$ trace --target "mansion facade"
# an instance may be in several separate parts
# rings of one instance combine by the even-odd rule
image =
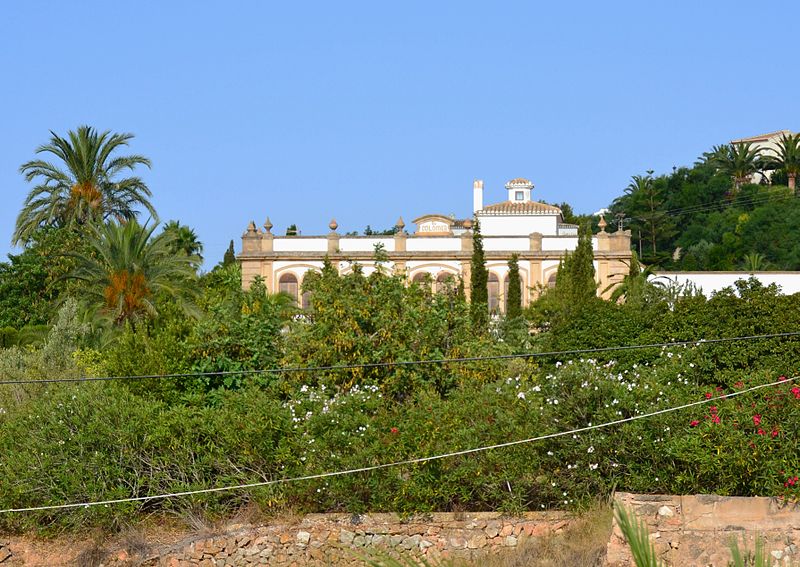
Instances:
[[[294,296],[299,304],[307,305],[308,297],[301,293],[303,279],[308,272],[321,270],[326,257],[343,275],[352,270],[355,263],[361,265],[366,276],[375,270],[374,257],[376,246],[381,247],[390,260],[383,265],[415,282],[433,286],[434,291],[454,279],[463,278],[465,290],[469,295],[470,273],[473,240],[471,219],[459,219],[437,214],[428,214],[414,220],[415,227],[409,235],[401,216],[392,235],[351,236],[338,234],[336,221],[332,219],[328,235],[310,236],[275,236],[271,231],[273,226],[268,218],[260,230],[252,220],[242,238],[241,261],[243,284],[246,288],[260,275],[270,293],[282,291]],[[484,206],[484,188],[481,179],[473,183],[473,213],[480,223],[489,278],[489,309],[504,311],[508,285],[508,261],[514,253],[518,255],[523,291],[523,304],[527,305],[542,288],[554,284],[559,263],[564,254],[576,248],[578,240],[578,226],[564,223],[561,210],[557,207],[532,200],[533,185],[528,179],[516,178],[505,184],[508,200]],[[631,258],[630,231],[605,232],[606,223],[601,216],[599,233],[593,235],[594,264],[599,294],[606,296],[611,292],[603,292],[612,284],[619,283],[628,272]]]

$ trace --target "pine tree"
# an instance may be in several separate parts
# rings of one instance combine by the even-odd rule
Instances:
[[[222,263],[223,267],[230,266],[236,262],[234,244],[233,240],[231,240],[229,246],[224,255]]]
[[[471,262],[471,314],[474,325],[478,329],[486,329],[488,325],[488,271],[486,267],[485,256],[479,222],[476,216],[473,225],[473,250]]]
[[[518,255],[514,253],[508,263],[509,270],[508,275],[508,284],[506,316],[508,320],[519,318],[522,314],[522,305],[521,282],[519,270]]]

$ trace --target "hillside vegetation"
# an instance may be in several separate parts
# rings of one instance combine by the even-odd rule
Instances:
[[[562,263],[556,285],[526,309],[488,318],[486,306],[468,302],[458,281],[436,295],[425,282],[411,285],[385,268],[366,276],[358,266],[343,276],[330,266],[303,281],[311,306],[300,310],[287,295],[269,294],[261,281],[242,291],[240,268],[230,256],[208,273],[198,273],[200,245],[192,231],[176,222],[159,225],[104,216],[102,192],[85,179],[53,206],[63,213],[49,221],[35,215],[22,224],[25,249],[0,271],[2,342],[0,359],[0,510],[138,498],[124,503],[0,513],[0,529],[15,531],[83,530],[93,526],[115,529],[153,515],[188,512],[222,516],[248,505],[266,510],[329,511],[530,510],[580,508],[613,491],[800,496],[799,385],[794,381],[800,349],[800,299],[749,279],[708,299],[689,290],[651,284],[637,264],[620,289],[621,304],[596,297],[588,233],[582,232],[578,249]],[[172,498],[148,498],[164,494],[254,484],[258,486]],[[394,463],[373,470],[287,482],[283,480]],[[747,191],[781,191],[743,185],[732,199],[742,199]],[[645,414],[693,403],[697,405],[640,419]],[[545,439],[477,451],[466,451],[540,437]],[[603,429],[571,431],[627,419]],[[712,338],[751,337],[717,344]],[[775,382],[779,384],[751,392],[747,389]],[[706,171],[699,165],[686,178]],[[708,171],[709,185],[720,181]]]

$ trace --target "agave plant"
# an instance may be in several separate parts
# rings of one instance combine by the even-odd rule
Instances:
[[[616,504],[615,509],[615,516],[618,524],[624,536],[630,547],[634,561],[637,567],[665,567],[665,564],[659,560],[653,544],[649,536],[650,535],[644,521],[636,519],[634,514],[622,506]]]

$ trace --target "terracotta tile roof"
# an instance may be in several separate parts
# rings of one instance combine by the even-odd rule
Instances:
[[[772,138],[780,136],[784,134],[792,134],[792,132],[788,130],[781,130],[777,131],[760,135],[732,140],[731,143],[761,142],[766,141]]]
[[[523,178],[516,178],[511,180],[507,183],[510,185],[526,185],[531,184],[530,180]]]
[[[478,214],[512,214],[516,215],[523,214],[561,214],[560,208],[548,204],[530,201],[524,202],[506,201],[490,205],[483,208]]]

